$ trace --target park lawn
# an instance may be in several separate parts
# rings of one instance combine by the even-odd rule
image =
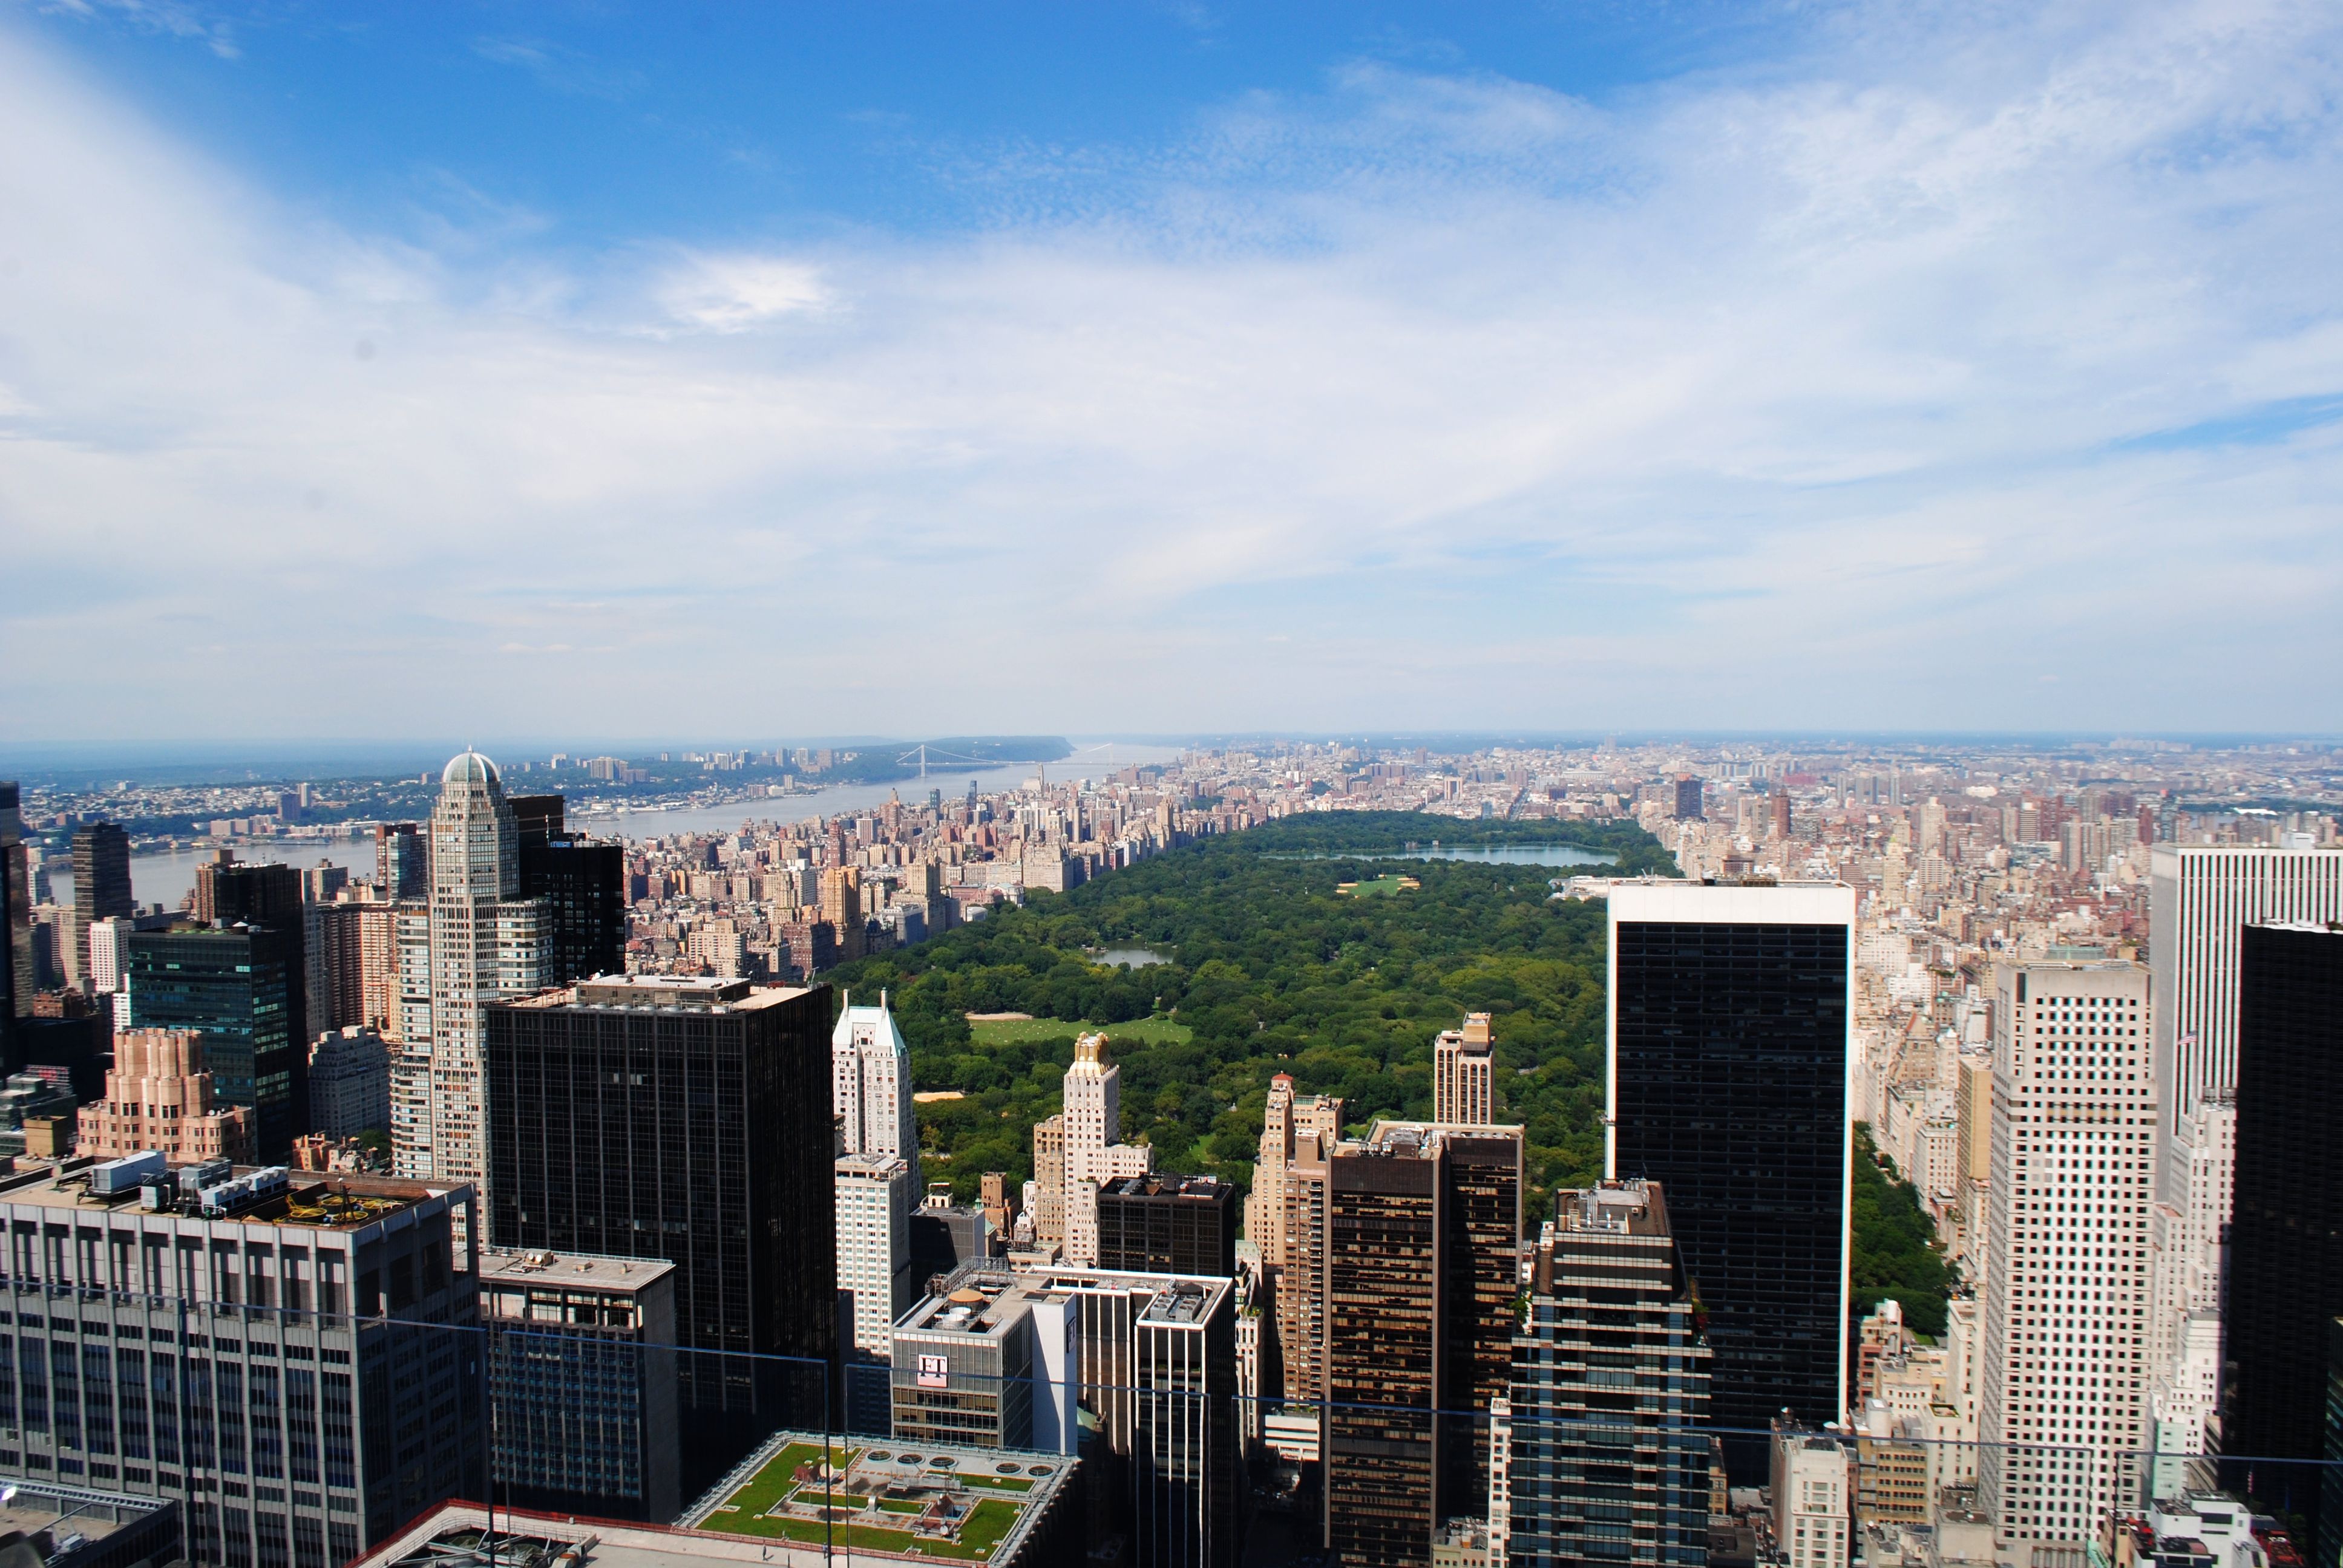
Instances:
[[[1150,1018],[1124,1022],[1101,1024],[1086,1021],[1071,1022],[1051,1019],[1012,1020],[970,1020],[968,1024],[973,1041],[981,1046],[1070,1038],[1087,1032],[1104,1032],[1112,1040],[1148,1044],[1186,1044],[1193,1038],[1192,1029],[1170,1018]]]
[[[1348,896],[1358,898],[1393,896],[1403,891],[1412,890],[1421,885],[1415,878],[1393,874],[1344,886],[1337,890]]]

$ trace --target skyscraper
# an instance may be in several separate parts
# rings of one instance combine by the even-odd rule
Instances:
[[[2208,1125],[2202,1112],[2207,1103],[2229,1099],[2237,1081],[2242,932],[2248,924],[2343,918],[2343,850],[2257,846],[2157,844],[2150,849],[2151,951],[2157,988],[2153,1013],[2153,1062],[2160,1101],[2154,1192],[2158,1210],[2158,1295],[2152,1308],[2148,1379],[2166,1404],[2187,1423],[2186,1390],[2202,1384],[2202,1345],[2192,1346],[2184,1330],[2192,1295],[2187,1282],[2218,1281],[2223,1261],[2217,1253],[2230,1230],[2236,1141],[2217,1113]],[[2201,1452],[2201,1434],[2186,1452]],[[2209,1200],[2218,1211],[2201,1213]]]
[[[248,1107],[216,1104],[212,1076],[204,1067],[202,1036],[192,1031],[132,1029],[115,1034],[115,1060],[106,1074],[105,1099],[78,1110],[75,1154],[106,1161],[149,1151],[158,1151],[176,1163],[223,1159],[246,1164],[252,1160],[253,1112]]]
[[[2164,1093],[2160,1111],[2166,1137],[2173,1135],[2206,1091],[2237,1083],[2241,930],[2249,923],[2343,919],[2343,849],[2292,849],[2268,846],[2157,844],[2150,852],[2151,958],[2158,983],[2154,1028],[2155,1072]],[[2177,1202],[2182,1172],[2159,1171],[2159,1197]]]
[[[1443,1031],[1435,1039],[1433,1082],[1433,1121],[1453,1125],[1486,1125],[1493,1123],[1493,1048],[1491,1013],[1468,1013],[1461,1029]]]
[[[308,1070],[312,1131],[338,1140],[369,1131],[387,1132],[390,1124],[389,1047],[377,1030],[355,1025],[319,1037],[310,1047]]]
[[[383,900],[395,902],[428,897],[428,844],[416,822],[385,822],[377,824],[377,879]]]
[[[23,842],[19,785],[13,781],[0,781],[0,1057],[14,1061],[13,1040],[15,1020],[31,1015],[36,979],[32,939],[30,876],[27,853]]]
[[[97,821],[75,829],[71,838],[71,850],[74,871],[75,914],[69,973],[75,983],[85,983],[89,971],[87,932],[96,919],[135,915],[127,834],[116,824]]]
[[[278,934],[286,949],[288,1032],[297,1045],[282,1093],[299,1123],[286,1138],[307,1130],[307,1047],[310,1040],[308,922],[301,875],[297,869],[280,863],[243,863],[233,860],[231,851],[220,850],[213,861],[196,867],[194,916],[199,923],[262,926]],[[254,1104],[277,1098],[275,1085],[256,1082]],[[269,1127],[260,1128],[263,1157],[276,1158]]]
[[[221,929],[184,922],[166,930],[132,933],[127,941],[128,1028],[196,1031],[202,1038],[204,1063],[220,1103],[252,1107],[255,1147],[261,1161],[283,1161],[307,1121],[304,1043],[295,1010],[294,949],[285,933],[264,926],[238,924]]]
[[[852,1342],[855,1349],[883,1357],[889,1353],[891,1327],[897,1316],[910,1304],[910,1212],[912,1201],[910,1167],[900,1157],[887,1153],[848,1153],[835,1161],[838,1288],[852,1293]]]
[[[1481,1514],[1488,1493],[1488,1425],[1480,1414],[1506,1392],[1518,1291],[1523,1147],[1521,1128],[1458,1129],[1383,1121],[1362,1141],[1339,1143],[1328,1161],[1325,1530],[1334,1561],[1353,1568],[1424,1562],[1435,1526],[1449,1516]]]
[[[904,1201],[907,1211],[920,1191],[918,1141],[908,1044],[892,1018],[883,991],[879,1006],[854,1006],[849,995],[831,1033],[832,1109],[841,1130],[845,1154],[880,1154],[901,1159],[909,1169]]]
[[[402,1034],[407,1048],[393,1070],[407,1081],[409,1099],[429,1104],[427,1119],[393,1121],[394,1161],[400,1175],[485,1184],[488,1179],[484,1124],[482,1052],[487,1007],[495,1000],[530,994],[542,983],[542,906],[519,897],[518,829],[494,764],[468,750],[449,761],[442,774],[442,793],[431,820],[427,945],[405,945],[405,959],[427,964],[427,1018],[404,1020]],[[413,1082],[422,1067],[411,1050],[422,1037],[428,1039],[427,1089]]]
[[[680,1357],[687,1493],[696,1494],[781,1423],[819,1423],[823,1398],[837,1401],[838,1309],[831,1111],[827,1080],[828,989],[754,988],[749,981],[637,975],[608,978],[488,1007],[489,1221],[498,1246],[668,1259],[677,1265],[678,1343],[692,1353]]]
[[[1110,1180],[1099,1187],[1096,1199],[1100,1269],[1226,1278],[1234,1277],[1237,1218],[1236,1188],[1215,1178],[1152,1174]]]
[[[1148,1174],[1151,1169],[1151,1150],[1146,1145],[1123,1145],[1120,1141],[1120,1068],[1110,1060],[1105,1035],[1091,1033],[1077,1038],[1074,1060],[1063,1077],[1061,1125],[1063,1187],[1061,1207],[1066,1261],[1092,1266],[1100,1259],[1097,1196],[1099,1186],[1116,1178]],[[1037,1154],[1042,1137],[1037,1127]]]
[[[1506,1561],[1543,1565],[1609,1560],[1694,1568],[1706,1563],[1710,1451],[1707,1432],[1709,1351],[1697,1328],[1697,1304],[1676,1254],[1659,1184],[1632,1181],[1556,1194],[1556,1219],[1545,1225],[1533,1252],[1527,1309],[1514,1340],[1508,1417],[1513,1432],[1504,1459]]]
[[[1605,1171],[1609,1180],[1649,1179],[1664,1185],[1677,1251],[1708,1312],[1714,1419],[1721,1426],[1762,1432],[1786,1407],[1810,1422],[1835,1420],[1846,1409],[1852,1130],[1847,1111],[1855,892],[1845,886],[1725,887],[1619,885],[1609,895],[1610,1121]],[[1735,1474],[1754,1482],[1766,1462],[1755,1444],[1727,1442]]]
[[[2227,1359],[2235,1372],[2226,1399],[2223,1452],[2272,1460],[2315,1461],[2324,1456],[2328,1324],[2343,1312],[2343,1190],[2333,1165],[2337,1107],[2343,1106],[2343,928],[2324,920],[2247,925],[2240,940],[2235,1211],[2231,1235]],[[2311,1515],[2321,1534],[2333,1534],[2337,1523],[2322,1518],[2314,1466],[2258,1465],[2255,1493],[2268,1506]]]
[[[1704,790],[1703,780],[1695,775],[1679,774],[1674,782],[1674,815],[1677,820],[1699,820],[1704,819],[1703,794]]]
[[[624,972],[628,924],[625,893],[625,847],[618,841],[594,839],[565,830],[565,797],[555,795],[514,798],[521,898],[541,902],[542,984],[565,985],[579,979]]]
[[[1993,1158],[1988,1200],[1979,1432],[1979,1505],[1996,1522],[2002,1551],[2081,1545],[2097,1539],[2111,1513],[2139,1506],[2139,1457],[2149,1439],[2144,1347],[2149,1292],[2147,1246],[2157,1091],[2150,1074],[2149,972],[2127,961],[2005,965],[1996,972]]]
[[[666,1523],[681,1508],[675,1333],[675,1270],[658,1260],[483,1250],[479,1261],[479,1301],[495,1417],[491,1449],[494,1483],[507,1504],[541,1512]]]
[[[850,962],[863,956],[867,947],[866,924],[861,909],[860,874],[856,868],[834,865],[823,869],[820,880],[821,917],[834,928],[838,962]]]
[[[1281,1072],[1272,1077],[1265,1105],[1263,1131],[1259,1144],[1252,1187],[1245,1201],[1244,1234],[1260,1248],[1263,1268],[1274,1285],[1276,1271],[1284,1265],[1285,1173],[1296,1152],[1298,1138],[1314,1136],[1329,1145],[1342,1135],[1342,1101],[1340,1096],[1296,1095],[1292,1075]]]

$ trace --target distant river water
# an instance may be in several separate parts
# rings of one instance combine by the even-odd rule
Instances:
[[[1037,775],[1033,762],[950,771],[948,763],[932,761],[929,776],[880,783],[845,784],[795,795],[749,799],[720,805],[665,809],[575,810],[568,824],[595,836],[639,841],[662,837],[734,830],[751,820],[791,823],[883,804],[895,793],[910,804],[921,802],[930,789],[941,789],[948,799],[961,799],[973,779],[980,795],[1014,790]],[[302,869],[326,863],[347,867],[354,877],[372,875],[376,851],[370,830],[362,839],[257,839],[236,841],[236,859],[253,861],[277,860]],[[133,896],[142,907],[157,903],[175,910],[195,886],[197,867],[211,860],[216,851],[206,848],[135,855],[131,862]],[[1054,780],[1103,777],[1122,767],[1175,761],[1182,749],[1123,743],[1076,743],[1073,754],[1045,766]],[[50,863],[53,894],[60,903],[71,903],[73,882],[69,863]],[[506,780],[511,793],[528,793],[530,775],[514,774]]]

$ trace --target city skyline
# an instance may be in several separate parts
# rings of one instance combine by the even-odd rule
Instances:
[[[946,729],[970,709],[1024,729],[1107,705],[1144,731],[1413,723],[1941,728],[2335,728],[2335,698],[2238,671],[2335,663],[2337,321],[2317,258],[2335,218],[2337,31],[2320,11],[2166,5],[1957,15],[1891,9],[1594,11],[1223,17],[1202,11],[904,28],[885,15],[786,32],[586,13],[332,27],[196,4],[11,13],[0,35],[0,201],[21,218],[0,262],[0,412],[14,475],[0,522],[18,573],[0,657],[45,675],[0,713],[0,739],[198,736],[221,668],[267,662],[277,699],[251,727],[297,735],[326,714],[421,701],[466,729],[510,726],[509,687],[568,720],[627,710],[770,729]],[[812,584],[832,603],[926,607],[955,653],[907,680],[852,639],[770,641],[767,612]],[[790,675],[749,705],[709,670],[767,671]],[[1962,679],[1908,651],[1961,647]]]

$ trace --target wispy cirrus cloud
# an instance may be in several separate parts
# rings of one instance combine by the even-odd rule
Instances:
[[[1599,106],[1490,74],[1354,63],[1310,97],[1239,96],[1153,146],[965,148],[930,173],[984,199],[968,232],[688,246],[659,233],[603,256],[557,250],[548,219],[389,241],[291,211],[0,29],[0,529],[22,586],[0,610],[0,663],[40,673],[0,716],[0,734],[58,736],[216,728],[206,661],[156,658],[150,628],[271,668],[287,713],[394,700],[477,723],[622,710],[778,732],[843,728],[1451,724],[2334,726],[2333,698],[2245,672],[2334,666],[2343,567],[2343,316],[2328,276],[2343,215],[2343,27],[2320,8],[2255,4],[1839,12],[1797,57],[1667,82]]]

